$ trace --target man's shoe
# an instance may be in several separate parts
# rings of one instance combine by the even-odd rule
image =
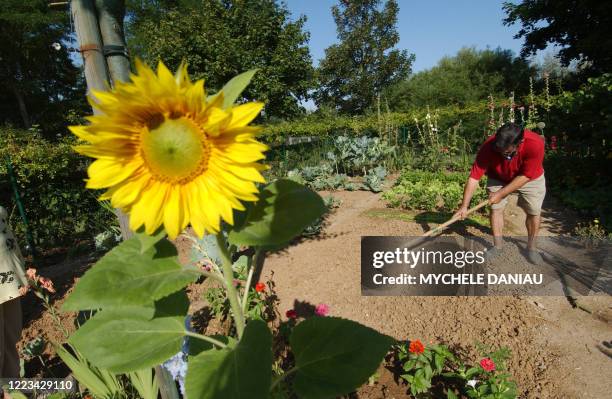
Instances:
[[[527,254],[527,260],[531,263],[535,265],[539,265],[543,263],[543,259],[541,255],[538,250],[532,249],[528,249]]]
[[[488,248],[485,252],[485,257],[486,261],[490,263],[491,262],[497,259],[501,255],[502,251],[502,247],[500,246],[493,246]]]

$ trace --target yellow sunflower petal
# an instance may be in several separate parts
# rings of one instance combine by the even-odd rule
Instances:
[[[88,169],[89,181],[88,179],[86,187],[93,189],[106,188],[120,183],[124,180],[131,176],[134,171],[141,165],[139,161],[133,160],[129,162],[123,162],[119,160],[111,159],[98,159],[91,164]]]
[[[231,109],[232,113],[232,118],[228,126],[228,129],[246,126],[249,123],[258,116],[262,109],[264,105],[263,103],[251,102],[234,107]]]

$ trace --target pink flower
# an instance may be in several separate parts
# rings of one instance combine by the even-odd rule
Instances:
[[[234,287],[239,287],[241,283],[241,281],[237,279],[234,279],[233,282]]]
[[[484,358],[480,361],[480,365],[485,371],[490,372],[494,371],[495,369],[495,363],[489,358]]]
[[[294,309],[290,309],[286,311],[286,317],[290,319],[296,319],[297,317],[297,313]]]
[[[26,271],[26,275],[29,280],[36,280],[37,278],[36,273],[36,269],[32,268],[28,268]]]
[[[55,293],[56,292],[53,285],[52,281],[50,279],[42,277],[39,277],[39,283],[41,284],[42,288],[46,289],[47,291],[51,293]]]
[[[318,316],[327,316],[328,312],[329,314],[329,308],[330,310],[329,305],[321,303],[323,304],[318,304],[315,309],[315,314]]]

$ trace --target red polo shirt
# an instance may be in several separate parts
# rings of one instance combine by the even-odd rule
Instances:
[[[516,176],[523,175],[532,180],[541,176],[544,172],[543,166],[544,152],[544,141],[540,135],[529,130],[525,130],[524,139],[518,148],[515,156],[510,160],[505,159],[501,154],[494,150],[494,145],[495,135],[488,138],[484,143],[479,150],[471,170],[470,177],[479,180],[485,173],[490,177],[505,183],[510,183]]]

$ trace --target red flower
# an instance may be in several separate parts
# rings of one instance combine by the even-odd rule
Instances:
[[[417,339],[418,340],[410,341],[409,346],[409,352],[416,354],[420,354],[424,352],[425,348],[421,341]]]
[[[297,317],[297,312],[293,309],[291,309],[286,311],[286,317],[290,319],[296,319]]]
[[[480,361],[480,365],[485,371],[490,372],[494,371],[495,369],[495,363],[489,358],[484,358]]]
[[[264,283],[260,282],[258,282],[255,286],[255,290],[260,293],[265,291],[266,287]]]

